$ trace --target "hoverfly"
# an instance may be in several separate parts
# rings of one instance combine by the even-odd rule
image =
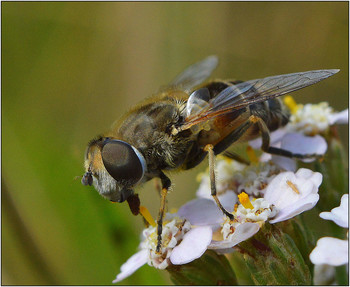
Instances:
[[[85,154],[85,172],[81,184],[94,186],[102,196],[113,202],[122,202],[127,200],[133,213],[139,214],[139,202],[133,188],[154,178],[160,178],[162,184],[160,209],[157,222],[158,245],[157,252],[159,252],[161,245],[162,223],[165,210],[166,196],[172,182],[164,172],[177,169],[186,170],[195,167],[208,155],[211,184],[211,194],[224,214],[233,219],[232,214],[226,211],[220,203],[216,195],[214,164],[216,155],[224,152],[228,147],[237,142],[250,140],[262,135],[262,150],[268,153],[297,158],[302,158],[306,156],[269,146],[269,132],[288,124],[289,112],[278,97],[316,83],[333,75],[340,70],[318,70],[288,74],[247,81],[226,81],[216,80],[203,84],[218,64],[217,56],[211,56],[189,67],[171,82],[167,87],[130,110],[120,120],[115,123],[110,131],[90,141]]]

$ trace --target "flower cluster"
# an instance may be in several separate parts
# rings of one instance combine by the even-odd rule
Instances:
[[[249,165],[245,165],[231,159],[220,157],[217,163],[218,178],[217,183],[217,192],[220,197],[226,193],[233,192],[237,194],[244,192],[250,195],[257,196],[263,194],[268,184],[281,170],[278,166],[270,162],[256,162]],[[210,185],[210,179],[207,171],[200,176],[201,183],[197,192],[197,197],[211,198]]]
[[[272,179],[267,186],[263,196],[257,197],[249,196],[245,193],[240,193],[234,201],[231,196],[221,197],[221,202],[224,207],[231,205],[231,209],[235,219],[231,221],[227,218],[222,216],[213,200],[203,198],[199,198],[189,202],[180,208],[178,213],[183,216],[188,218],[194,225],[212,225],[214,229],[219,225],[221,225],[223,236],[223,241],[213,241],[208,248],[220,249],[220,252],[224,253],[233,251],[232,247],[254,235],[259,229],[262,224],[267,221],[271,223],[275,223],[289,219],[315,206],[319,198],[318,189],[322,181],[322,175],[317,172],[313,172],[308,169],[300,169],[295,173],[289,171],[281,172]],[[256,194],[260,192],[256,191],[251,194]],[[240,203],[236,205],[237,199]],[[208,213],[208,217],[203,215]]]
[[[298,131],[311,136],[326,132],[329,126],[336,124],[342,124],[347,123],[348,119],[348,110],[345,110],[339,113],[334,112],[327,102],[322,102],[318,104],[297,105],[297,108],[293,111],[291,116],[290,121],[286,128],[292,131]]]
[[[163,226],[163,241],[161,253],[156,252],[157,239],[156,228],[152,226],[143,231],[143,240],[140,245],[140,251],[130,258],[121,268],[121,272],[113,282],[118,282],[130,275],[146,263],[159,269],[165,269],[171,264],[176,265],[186,264],[198,258],[208,249],[213,249],[220,253],[228,253],[234,251],[233,247],[257,233],[262,225],[267,221],[274,223],[289,219],[304,211],[311,209],[318,201],[318,188],[322,180],[322,175],[307,169],[300,169],[295,173],[288,171],[278,173],[267,185],[263,196],[258,190],[261,185],[257,185],[257,190],[252,191],[251,196],[244,192],[237,195],[233,191],[228,191],[230,196],[223,194],[221,200],[223,206],[232,206],[227,210],[231,210],[234,217],[233,221],[223,215],[212,199],[204,198],[198,198],[189,202],[181,207],[177,214],[168,214],[167,220]],[[213,240],[213,232],[219,229],[223,240]],[[254,194],[260,194],[260,197],[253,197]],[[262,182],[266,182],[266,178],[262,178]],[[236,185],[240,186],[237,181]]]
[[[165,269],[172,265],[183,265],[200,258],[208,248],[214,250],[219,254],[230,253],[235,250],[235,246],[252,237],[263,227],[266,222],[273,224],[290,219],[305,211],[312,209],[317,203],[319,199],[318,193],[323,177],[320,173],[304,168],[297,169],[296,161],[278,156],[271,156],[263,153],[259,159],[252,159],[249,165],[243,164],[228,158],[219,157],[216,166],[217,179],[216,183],[218,198],[224,208],[231,213],[232,217],[224,216],[211,196],[210,179],[207,173],[200,175],[200,186],[196,193],[197,198],[181,206],[177,213],[168,213],[163,224],[162,243],[162,248],[161,252],[156,252],[157,240],[157,229],[154,222],[143,231],[143,238],[138,251],[121,267],[121,271],[113,282],[118,282],[129,276],[146,263],[158,269]],[[286,101],[292,112],[291,121],[287,126],[272,133],[270,145],[296,153],[307,155],[323,155],[327,149],[327,142],[320,134],[326,132],[330,125],[347,122],[348,112],[335,113],[325,102],[318,105],[296,105],[291,98],[287,97]],[[330,263],[328,254],[324,253],[325,245],[330,243],[331,238],[321,238],[310,256],[311,261],[317,264]],[[322,212],[320,216],[325,219],[330,219],[344,227],[348,227],[348,222],[344,223],[344,211],[348,196],[342,198],[341,206],[329,213]],[[257,150],[261,145],[261,140],[257,139],[248,144]],[[340,252],[344,252],[344,243],[338,244]],[[344,260],[340,259],[333,265],[344,264]]]
[[[143,230],[143,239],[139,247],[140,251],[135,254],[125,263],[121,267],[121,271],[113,282],[116,283],[124,279],[129,276],[146,263],[158,269],[165,269],[171,264],[185,264],[198,258],[204,253],[211,240],[212,234],[211,228],[205,227],[191,228],[191,223],[187,220],[179,217],[174,214],[167,214],[166,220],[163,225],[162,236],[162,249],[160,252],[156,252],[157,240],[157,229],[155,224]]]

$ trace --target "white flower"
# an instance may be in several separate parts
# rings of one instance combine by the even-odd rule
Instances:
[[[113,282],[116,283],[124,279],[129,276],[146,263],[158,269],[165,269],[171,264],[186,264],[202,256],[202,255],[206,250],[211,241],[212,235],[212,229],[208,226],[204,226],[192,228],[190,222],[175,215],[167,214],[166,220],[163,225],[162,238],[162,249],[160,253],[156,253],[157,239],[157,228],[154,226],[150,226],[143,231],[143,235],[144,239],[139,246],[140,250],[126,261],[121,267],[121,271]]]
[[[226,217],[224,219],[221,230],[223,241],[212,241],[208,248],[211,249],[216,249],[220,253],[228,253],[233,251],[232,247],[249,238],[259,231],[261,225],[270,218],[275,216],[276,210],[274,206],[270,204],[262,198],[255,199],[251,203],[247,194],[243,193],[239,195],[241,203],[237,207],[233,213],[234,217],[233,221]]]
[[[234,251],[232,247],[248,239],[253,236],[259,231],[260,227],[258,223],[246,222],[241,224],[240,224],[235,228],[228,226],[232,232],[231,236],[227,237],[226,240],[218,241],[212,240],[212,241],[208,248],[216,250],[216,252],[221,253],[229,253]]]
[[[252,199],[254,200],[250,201],[248,195],[244,192],[238,196],[240,200],[241,204],[239,204],[233,213],[235,220],[238,224],[246,222],[266,222],[269,218],[273,218],[276,214],[276,210],[275,206],[266,201],[264,198]],[[226,217],[223,229],[224,238],[229,238],[225,234],[225,224],[231,224],[230,220]],[[233,221],[232,225],[236,224]]]
[[[326,264],[334,266],[339,266],[348,263],[348,240],[343,240],[331,237],[323,237],[318,240],[316,246],[313,250],[310,255],[310,259],[313,264]],[[321,218],[334,221],[338,225],[345,228],[348,228],[348,194],[342,195],[340,206],[331,210],[331,212],[322,212],[320,215]]]
[[[299,105],[295,112],[291,115],[289,124],[287,125],[287,129],[291,131],[298,131],[302,132],[306,135],[314,135],[325,132],[329,127],[331,125],[338,123],[348,123],[348,110],[345,110],[339,113],[334,112],[327,102],[322,102],[318,104],[313,104]]]
[[[330,125],[339,124],[347,124],[348,122],[348,118],[349,110],[347,109],[341,112],[337,113],[334,113],[328,116],[328,118]]]
[[[310,259],[313,264],[326,264],[334,266],[339,266],[348,263],[348,240],[343,240],[331,237],[323,237],[318,240],[316,246],[313,250],[310,255]]]
[[[276,165],[268,162],[260,162],[258,163],[253,163],[246,167],[242,170],[231,175],[233,181],[237,183],[237,188],[236,193],[246,192],[247,194],[255,196],[255,197],[263,194],[266,188],[270,181],[274,178],[276,174],[280,172]]]
[[[341,203],[340,206],[332,209],[331,212],[321,212],[319,216],[324,219],[333,221],[338,225],[344,228],[348,228],[349,227],[348,220],[348,194],[344,194],[341,199]]]
[[[348,109],[338,113],[334,112],[332,108],[325,102],[315,104],[297,105],[291,96],[285,97],[285,101],[292,112],[288,125],[275,131],[270,134],[270,146],[287,150],[295,154],[310,155],[322,155],[326,153],[328,147],[325,139],[319,135],[328,130],[331,125],[348,123]],[[290,158],[274,155],[265,154],[260,157],[262,161],[272,160],[276,165],[285,170],[296,171],[296,161]],[[259,138],[249,142],[250,146],[256,149],[260,148],[262,144],[261,138]],[[316,157],[312,158],[302,159],[302,161],[307,162],[315,161]]]
[[[301,133],[293,132],[289,132],[284,128],[278,130],[271,133],[271,137],[270,146],[283,149],[291,152],[295,154],[310,155],[314,155],[321,156],[325,154],[328,148],[326,140],[322,136],[318,135],[312,136],[307,136]],[[259,160],[265,162],[271,160],[275,165],[284,170],[295,171],[297,166],[295,159],[291,158],[263,153]],[[256,149],[260,149],[262,142],[260,138],[250,141],[249,145]],[[309,162],[314,161],[317,157],[312,157],[314,158],[300,159],[305,162]]]
[[[219,199],[227,193],[234,193],[238,194],[242,192],[245,192],[250,195],[258,196],[264,193],[267,185],[280,170],[276,165],[268,162],[251,163],[250,165],[245,165],[241,164],[236,161],[228,159],[219,159],[217,163],[216,171],[217,175],[216,183],[217,185],[217,192]],[[201,181],[200,186],[197,192],[197,196],[211,199],[210,179],[208,173],[201,175]]]
[[[282,172],[273,179],[268,186],[264,197],[268,202],[275,205],[278,211],[275,217],[269,223],[275,223],[289,219],[305,211],[309,210],[315,206],[319,199],[318,190],[319,187],[322,182],[322,176],[319,172],[314,172],[308,169],[300,168],[296,173],[290,172]]]
[[[314,207],[319,199],[318,188],[322,181],[322,174],[306,169],[299,169],[296,173],[290,172],[282,172],[274,177],[267,186],[263,197],[249,199],[248,194],[242,193],[238,196],[241,204],[237,205],[236,200],[229,202],[224,202],[221,197],[221,202],[223,206],[233,205],[236,204],[232,213],[235,216],[233,221],[223,215],[214,202],[208,199],[200,198],[192,201],[186,204],[179,210],[179,214],[191,219],[192,223],[197,225],[209,225],[217,227],[220,222],[223,241],[213,241],[209,246],[210,249],[215,249],[222,253],[225,252],[233,252],[232,247],[254,235],[265,222],[275,223],[289,219],[301,213]]]

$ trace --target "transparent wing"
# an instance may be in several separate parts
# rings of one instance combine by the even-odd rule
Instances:
[[[208,89],[206,88],[202,88],[195,91],[189,96],[186,107],[186,118],[190,115],[197,114],[204,108],[206,108],[210,99],[210,93]]]
[[[170,84],[170,86],[175,86],[180,88],[185,91],[190,92],[193,88],[197,86],[207,79],[211,74],[213,70],[217,67],[218,61],[218,57],[214,55],[208,57],[201,61],[194,64],[189,67],[174,79]]]
[[[274,76],[261,79],[252,80],[234,85],[230,86],[221,92],[214,98],[209,101],[206,107],[199,112],[187,116],[184,125],[180,128],[183,130],[201,122],[206,121],[214,117],[228,113],[233,110],[241,109],[251,104],[262,102],[300,89],[316,83],[333,75],[340,70],[334,69],[332,70],[318,70],[296,73]]]

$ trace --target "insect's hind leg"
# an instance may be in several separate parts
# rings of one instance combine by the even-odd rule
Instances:
[[[171,185],[171,182],[169,178],[163,173],[162,174],[161,172],[160,177],[162,184],[161,197],[161,201],[159,213],[157,221],[157,242],[156,253],[161,253],[162,235],[162,228],[163,220],[165,212],[166,204],[166,197],[168,193],[168,191]]]
[[[261,132],[262,141],[262,145],[261,149],[265,152],[270,154],[282,156],[292,158],[304,159],[311,158],[316,158],[321,156],[317,154],[302,154],[294,153],[290,151],[283,149],[275,147],[271,147],[270,144],[270,137],[269,130],[264,120],[256,115],[256,117],[258,120],[257,124],[258,124],[259,129]]]

